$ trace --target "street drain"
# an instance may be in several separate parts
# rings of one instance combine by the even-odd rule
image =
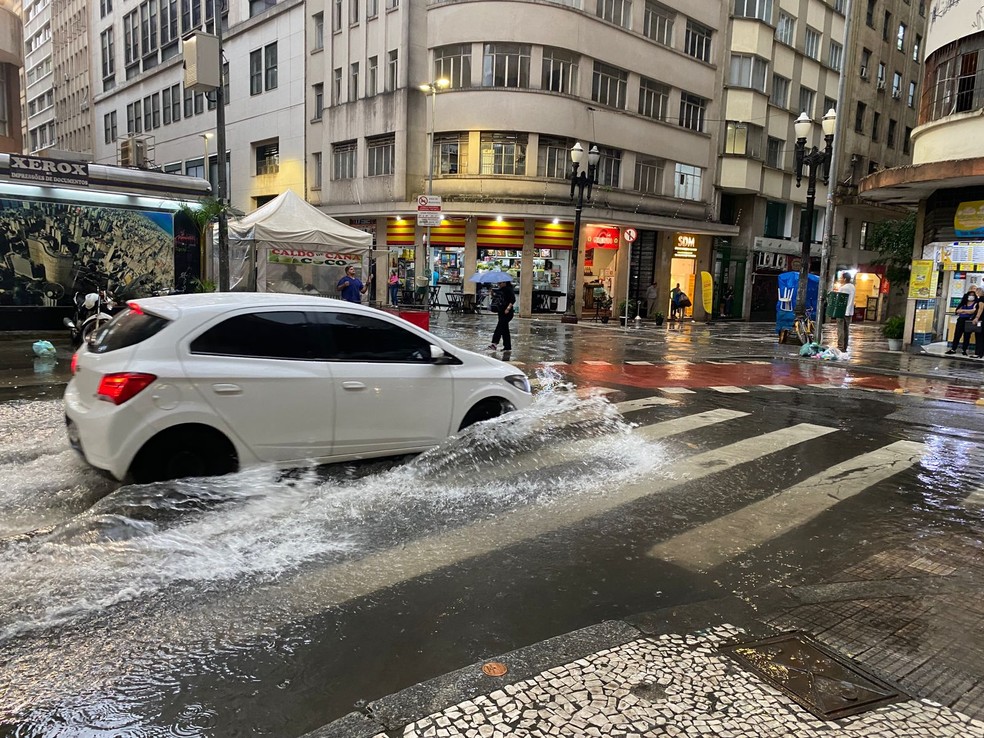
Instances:
[[[771,685],[777,688],[818,718],[834,720],[868,711],[889,703],[908,699],[907,695],[876,677],[846,657],[835,653],[806,634],[795,632],[753,642],[723,645],[720,649]]]

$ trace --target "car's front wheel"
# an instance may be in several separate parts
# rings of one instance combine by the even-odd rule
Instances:
[[[189,477],[222,475],[236,471],[238,467],[238,459],[233,445],[223,434],[206,426],[179,426],[162,432],[150,440],[140,451],[131,466],[130,476],[136,483],[145,483]]]
[[[513,405],[505,399],[499,398],[488,398],[483,400],[470,409],[462,421],[459,428],[459,432],[476,423],[498,417],[515,409]]]

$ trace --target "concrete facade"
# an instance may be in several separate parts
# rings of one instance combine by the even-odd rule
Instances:
[[[19,2],[16,6],[8,0],[0,0],[0,152],[20,152],[23,145],[22,129],[19,113],[21,106],[21,69],[23,65],[23,41]]]

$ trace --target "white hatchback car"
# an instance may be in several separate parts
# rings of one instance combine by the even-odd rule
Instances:
[[[391,314],[360,305],[316,296],[251,293],[213,293],[137,299],[103,328],[73,358],[73,376],[63,397],[70,440],[89,463],[121,480],[147,481],[225,473],[254,464],[340,461],[424,451],[469,425],[531,404],[529,379],[510,364],[459,348]]]

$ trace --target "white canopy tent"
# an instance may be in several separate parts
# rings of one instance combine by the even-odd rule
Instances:
[[[235,276],[237,261],[241,266],[239,279],[234,279],[241,289],[249,289],[247,277],[255,274],[255,287],[258,291],[281,292],[314,292],[333,297],[337,296],[336,284],[349,264],[368,267],[364,261],[371,255],[373,235],[335,220],[288,189],[277,197],[241,219],[229,223],[230,256],[233,260],[231,271]]]

